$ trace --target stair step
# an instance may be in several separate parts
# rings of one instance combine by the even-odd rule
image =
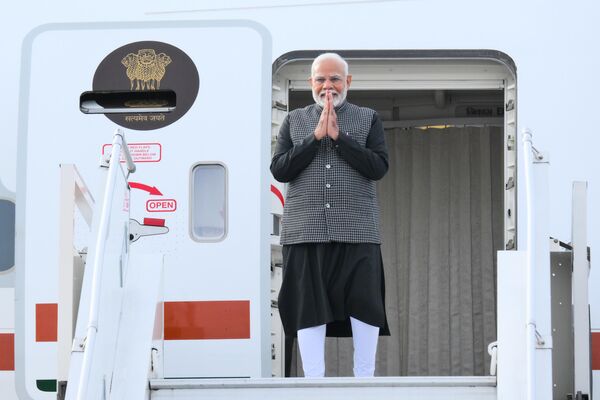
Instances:
[[[388,377],[360,378],[346,377],[313,379],[303,378],[245,378],[207,379],[163,379],[150,381],[151,400],[172,399],[210,399],[279,400],[283,399],[292,400],[326,398],[330,400],[348,400],[352,399],[371,400],[401,399],[406,400],[440,400],[444,399],[465,400],[496,400],[496,377],[481,377]]]

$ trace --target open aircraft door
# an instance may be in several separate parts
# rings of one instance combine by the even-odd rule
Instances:
[[[122,126],[138,171],[128,179],[132,196],[121,206],[130,212],[129,250],[131,255],[161,254],[164,258],[162,301],[157,309],[154,368],[163,377],[270,377],[269,266],[270,199],[268,170],[270,117],[271,45],[267,31],[256,23],[214,21],[45,25],[33,31],[26,40],[23,52],[18,153],[16,288],[16,361],[17,387],[21,398],[55,398],[56,385],[59,306],[59,269],[61,165],[74,164],[98,203],[104,183],[98,171],[102,155],[109,153],[113,129]],[[148,114],[136,113],[134,108],[148,105],[136,95],[118,100],[119,113],[106,115],[90,106],[118,107],[101,96],[115,92],[175,92],[173,110]],[[82,255],[89,240],[89,229],[74,215],[74,254]]]

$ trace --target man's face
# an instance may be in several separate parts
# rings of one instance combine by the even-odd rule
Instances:
[[[318,63],[314,70],[313,76],[309,78],[312,88],[313,98],[317,104],[323,107],[325,103],[325,99],[328,92],[332,93],[334,107],[338,106],[345,100],[352,77],[351,75],[344,75],[344,67],[342,63],[334,59],[325,59]]]

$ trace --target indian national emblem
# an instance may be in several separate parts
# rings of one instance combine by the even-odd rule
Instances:
[[[127,76],[130,81],[130,90],[156,90],[160,89],[160,83],[165,74],[166,68],[172,61],[170,57],[164,53],[156,54],[155,50],[151,49],[139,49],[137,54],[131,53],[127,54],[120,62],[125,66]]]

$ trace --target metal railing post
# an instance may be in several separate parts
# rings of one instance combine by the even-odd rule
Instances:
[[[590,324],[588,284],[589,272],[587,237],[587,205],[586,200],[587,182],[573,182],[572,211],[572,249],[573,264],[572,287],[574,358],[574,394],[579,392],[591,396],[590,337]]]
[[[534,204],[532,175],[533,157],[532,135],[530,130],[524,128],[523,133],[524,155],[524,178],[525,182],[526,212],[527,217],[526,228],[527,263],[526,280],[526,318],[527,324],[526,328],[527,336],[526,348],[527,354],[527,368],[526,370],[527,400],[536,400],[535,379],[536,375],[535,370],[536,331],[535,312],[535,250],[534,225],[535,227],[533,204]]]

